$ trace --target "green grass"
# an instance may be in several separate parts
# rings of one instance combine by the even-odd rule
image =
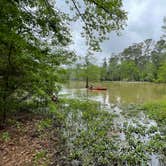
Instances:
[[[9,133],[7,132],[3,132],[1,136],[0,135],[0,139],[1,139],[6,142],[8,142],[11,138]]]
[[[36,127],[38,132],[42,132],[43,131],[47,128],[50,128],[52,125],[52,120],[47,118],[48,119],[46,119],[39,121]]]
[[[144,108],[145,112],[150,118],[155,120],[158,124],[159,125],[166,125],[166,101],[157,101],[155,102],[147,103],[143,105],[143,110]]]

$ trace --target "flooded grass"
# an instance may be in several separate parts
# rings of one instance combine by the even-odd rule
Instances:
[[[99,103],[92,101],[84,101],[74,100],[70,99],[72,100],[65,100],[66,105],[63,109],[65,115],[66,113],[66,126],[63,131],[67,141],[67,145],[68,145],[70,150],[70,154],[69,158],[71,159],[72,163],[75,162],[79,162],[84,165],[93,165],[98,163],[103,164],[108,164],[109,160],[108,159],[110,155],[108,152],[114,148],[115,148],[111,140],[107,137],[107,133],[112,123],[113,116],[111,116],[108,112],[100,110],[99,107]]]
[[[165,118],[162,116],[164,110],[162,108],[164,106],[163,104],[161,108],[159,104],[158,102],[157,106],[156,107],[156,103],[150,103],[142,105],[132,105],[127,108],[127,107],[123,110],[123,114],[128,120],[126,127],[125,125],[125,130],[129,130],[129,133],[133,133],[133,136],[137,139],[142,140],[140,141],[145,143],[145,144],[144,148],[146,152],[146,155],[148,152],[151,159],[151,161],[149,161],[150,164],[155,166],[156,165],[162,166],[166,165],[166,135],[164,130],[166,125],[163,118]],[[128,124],[132,124],[132,127],[127,127]],[[161,115],[160,113],[161,112],[157,110],[163,110]]]
[[[153,102],[144,104],[143,108],[149,116],[151,118],[156,120],[158,124],[162,126],[166,126],[166,101],[156,101],[158,102]]]
[[[166,102],[160,102],[159,99],[165,99],[165,85],[146,84],[110,83],[104,84],[109,90],[106,92],[91,92],[79,87],[65,89],[61,94],[62,99],[68,97],[60,103],[61,111],[59,112],[63,113],[64,121],[66,125],[63,129],[63,135],[66,139],[66,143],[69,148],[70,155],[68,157],[72,165],[99,166],[97,165],[106,166],[117,166],[165,166],[166,164],[166,115],[165,117],[166,110]],[[148,102],[153,100],[156,102],[150,103]],[[142,104],[147,102],[147,104]]]
[[[166,136],[162,135],[156,122],[148,118],[142,111],[142,107],[138,106],[131,105],[127,108],[121,109],[116,106],[109,109],[108,108],[104,109],[105,105],[103,107],[101,103],[97,102],[88,100],[68,99],[61,99],[59,104],[57,106],[63,120],[64,126],[62,129],[63,136],[66,141],[66,145],[69,149],[69,153],[68,160],[70,160],[71,164],[75,166],[79,165],[88,166],[90,165],[99,166],[99,165],[106,166],[122,165],[126,166],[131,165],[139,166],[148,165],[156,166],[157,165],[161,166],[165,164]]]

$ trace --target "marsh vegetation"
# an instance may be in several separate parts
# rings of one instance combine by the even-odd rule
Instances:
[[[82,165],[150,165],[154,166],[159,165],[165,165],[165,149],[166,145],[165,116],[164,103],[161,108],[159,103],[154,105],[149,103],[149,98],[141,104],[141,96],[131,102],[128,98],[130,97],[130,93],[124,96],[123,93],[114,94],[114,91],[104,92],[96,92],[88,91],[85,89],[75,88],[73,90],[73,84],[63,91],[61,95],[70,99],[65,100],[61,103],[67,103],[64,105],[62,104],[61,113],[64,114],[65,122],[65,126],[63,130],[63,135],[66,139],[66,143],[69,150],[69,158],[72,163],[76,163]],[[105,83],[111,87],[118,86],[120,92],[124,87],[130,89],[134,85],[134,87],[145,88],[147,84],[142,83],[112,83]],[[150,101],[158,95],[164,96],[157,92],[154,84],[149,84],[149,88],[152,87]],[[110,101],[111,96],[117,97],[117,100]],[[165,88],[162,84],[161,87],[157,86],[159,89]],[[141,91],[137,90],[135,95]],[[76,84],[79,88],[79,83]]]

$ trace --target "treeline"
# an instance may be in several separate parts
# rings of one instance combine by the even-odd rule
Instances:
[[[125,49],[120,53],[116,55],[113,55],[109,58],[103,60],[102,66],[96,65],[92,63],[93,59],[92,58],[87,60],[87,56],[84,63],[78,63],[73,67],[68,69],[68,79],[77,80],[86,80],[87,78],[92,81],[100,81],[98,80],[105,81],[138,81],[161,82],[166,82],[166,43],[165,36],[163,36],[160,40],[156,42],[151,39],[148,39],[142,42],[134,44]],[[166,26],[163,26],[163,30],[166,30]],[[166,25],[166,19],[163,24]]]
[[[152,39],[148,39],[143,42],[137,43],[139,44],[134,44],[125,49],[124,50],[124,51],[117,55],[115,55],[108,59],[108,61],[105,59],[101,68],[101,80],[120,81],[147,81],[154,82],[154,81],[161,82],[166,82],[166,51],[166,42],[163,38],[155,43]]]

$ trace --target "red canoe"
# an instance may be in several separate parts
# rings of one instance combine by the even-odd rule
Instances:
[[[89,90],[107,90],[107,88],[103,87],[92,87],[94,88],[89,88]]]

